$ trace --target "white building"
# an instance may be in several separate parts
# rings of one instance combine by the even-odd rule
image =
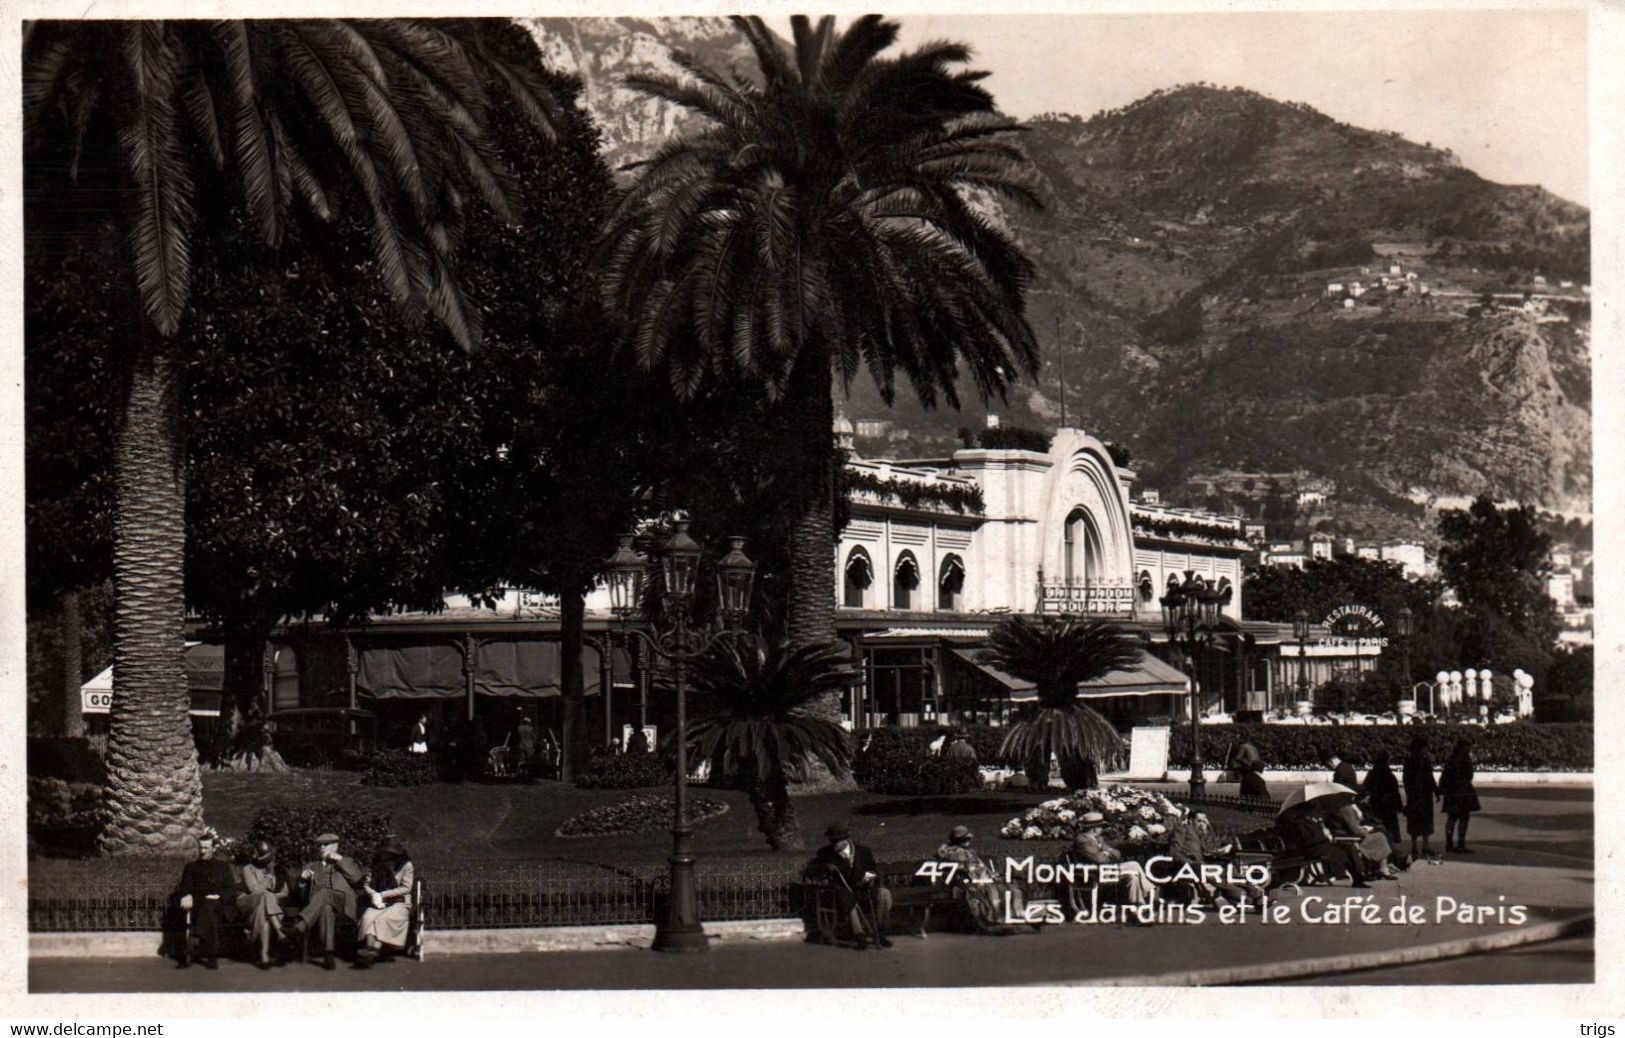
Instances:
[[[1433,568],[1428,560],[1425,546],[1417,542],[1391,541],[1381,546],[1379,554],[1382,560],[1400,562],[1404,575],[1408,578],[1420,578],[1432,575]]]

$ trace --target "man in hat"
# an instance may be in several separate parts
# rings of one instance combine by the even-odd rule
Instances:
[[[1175,806],[1169,820],[1169,855],[1177,867],[1189,866],[1197,878],[1187,881],[1194,887],[1198,897],[1222,899],[1239,906],[1261,905],[1264,894],[1261,888],[1249,883],[1238,884],[1220,880],[1212,883],[1201,877],[1202,867],[1209,857],[1225,857],[1233,850],[1230,844],[1221,842],[1213,832],[1205,814]]]
[[[258,950],[257,967],[267,970],[271,964],[270,950],[273,933],[279,942],[284,938],[281,923],[283,912],[281,903],[288,894],[285,878],[275,864],[274,848],[269,841],[261,839],[250,851],[250,862],[242,867],[242,893],[237,896],[237,909],[248,921],[252,943]]]
[[[207,969],[216,969],[219,950],[219,937],[222,924],[237,921],[237,895],[240,889],[237,875],[229,862],[215,857],[216,841],[212,833],[206,832],[198,838],[198,859],[186,865],[177,888],[179,907],[190,915],[190,928],[198,943],[198,956]],[[188,965],[190,959],[183,957],[180,962],[181,967]]]
[[[1078,828],[1067,860],[1073,863],[1115,867],[1119,877],[1118,891],[1120,902],[1127,905],[1138,905],[1150,903],[1152,899],[1151,886],[1139,863],[1124,860],[1121,852],[1107,841],[1104,832],[1105,818],[1099,811],[1089,811],[1078,819]]]
[[[306,903],[294,924],[294,934],[303,936],[312,926],[316,926],[324,949],[323,968],[334,970],[334,950],[338,914],[355,921],[357,915],[357,888],[365,882],[365,870],[357,861],[339,853],[339,836],[327,831],[317,836],[314,841],[320,850],[319,858],[305,865],[300,874],[306,893]]]
[[[805,871],[807,880],[826,884],[834,893],[841,911],[848,914],[857,949],[862,950],[870,940],[880,947],[892,947],[884,934],[892,902],[891,894],[880,882],[872,849],[853,841],[848,825],[837,822],[828,826],[825,833],[828,844],[817,852]]]

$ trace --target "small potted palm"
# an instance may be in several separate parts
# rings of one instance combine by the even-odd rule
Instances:
[[[861,680],[861,672],[842,645],[831,643],[792,649],[786,644],[768,645],[749,637],[726,639],[692,665],[691,678],[695,687],[711,696],[712,715],[690,728],[689,745],[694,760],[710,760],[712,777],[738,782],[747,790],[761,830],[771,849],[800,849],[802,841],[789,793],[789,781],[803,776],[811,763],[821,764],[832,773],[844,778],[852,762],[852,745],[846,729],[816,712],[819,703]]]
[[[989,646],[977,658],[1036,685],[1036,712],[1011,726],[1001,744],[1000,757],[1025,769],[1029,781],[1039,789],[1048,787],[1051,755],[1060,763],[1062,775],[1069,788],[1088,788],[1097,784],[1098,768],[1120,765],[1123,755],[1123,739],[1108,720],[1079,700],[1079,684],[1137,664],[1142,652],[1138,638],[1113,622],[1098,619],[1028,618],[1016,616],[1002,621],[991,633]]]

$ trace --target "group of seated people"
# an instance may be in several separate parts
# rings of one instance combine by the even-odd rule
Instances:
[[[1313,801],[1283,811],[1276,820],[1274,832],[1284,846],[1283,857],[1313,864],[1327,882],[1349,876],[1355,888],[1368,888],[1371,880],[1393,880],[1407,863],[1405,855],[1395,850],[1384,827],[1369,822],[1358,803],[1350,802],[1333,805]]]
[[[199,838],[199,857],[184,868],[173,901],[185,918],[187,931],[197,945],[196,958],[207,968],[215,970],[228,927],[243,926],[259,969],[287,962],[289,947],[315,933],[322,945],[324,969],[334,969],[336,940],[340,919],[358,922],[357,968],[366,968],[389,950],[405,948],[411,926],[415,880],[411,857],[399,840],[391,837],[380,847],[371,872],[339,850],[340,838],[330,831],[314,838],[317,856],[296,871],[279,868],[273,846],[263,839],[253,845],[241,866],[216,856],[217,842],[208,833]],[[189,966],[192,950],[183,947],[179,965]]]

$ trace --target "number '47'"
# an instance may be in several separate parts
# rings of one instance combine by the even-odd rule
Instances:
[[[921,864],[914,875],[929,878],[932,883],[939,883],[950,884],[961,865],[956,862],[946,862],[926,861]]]

